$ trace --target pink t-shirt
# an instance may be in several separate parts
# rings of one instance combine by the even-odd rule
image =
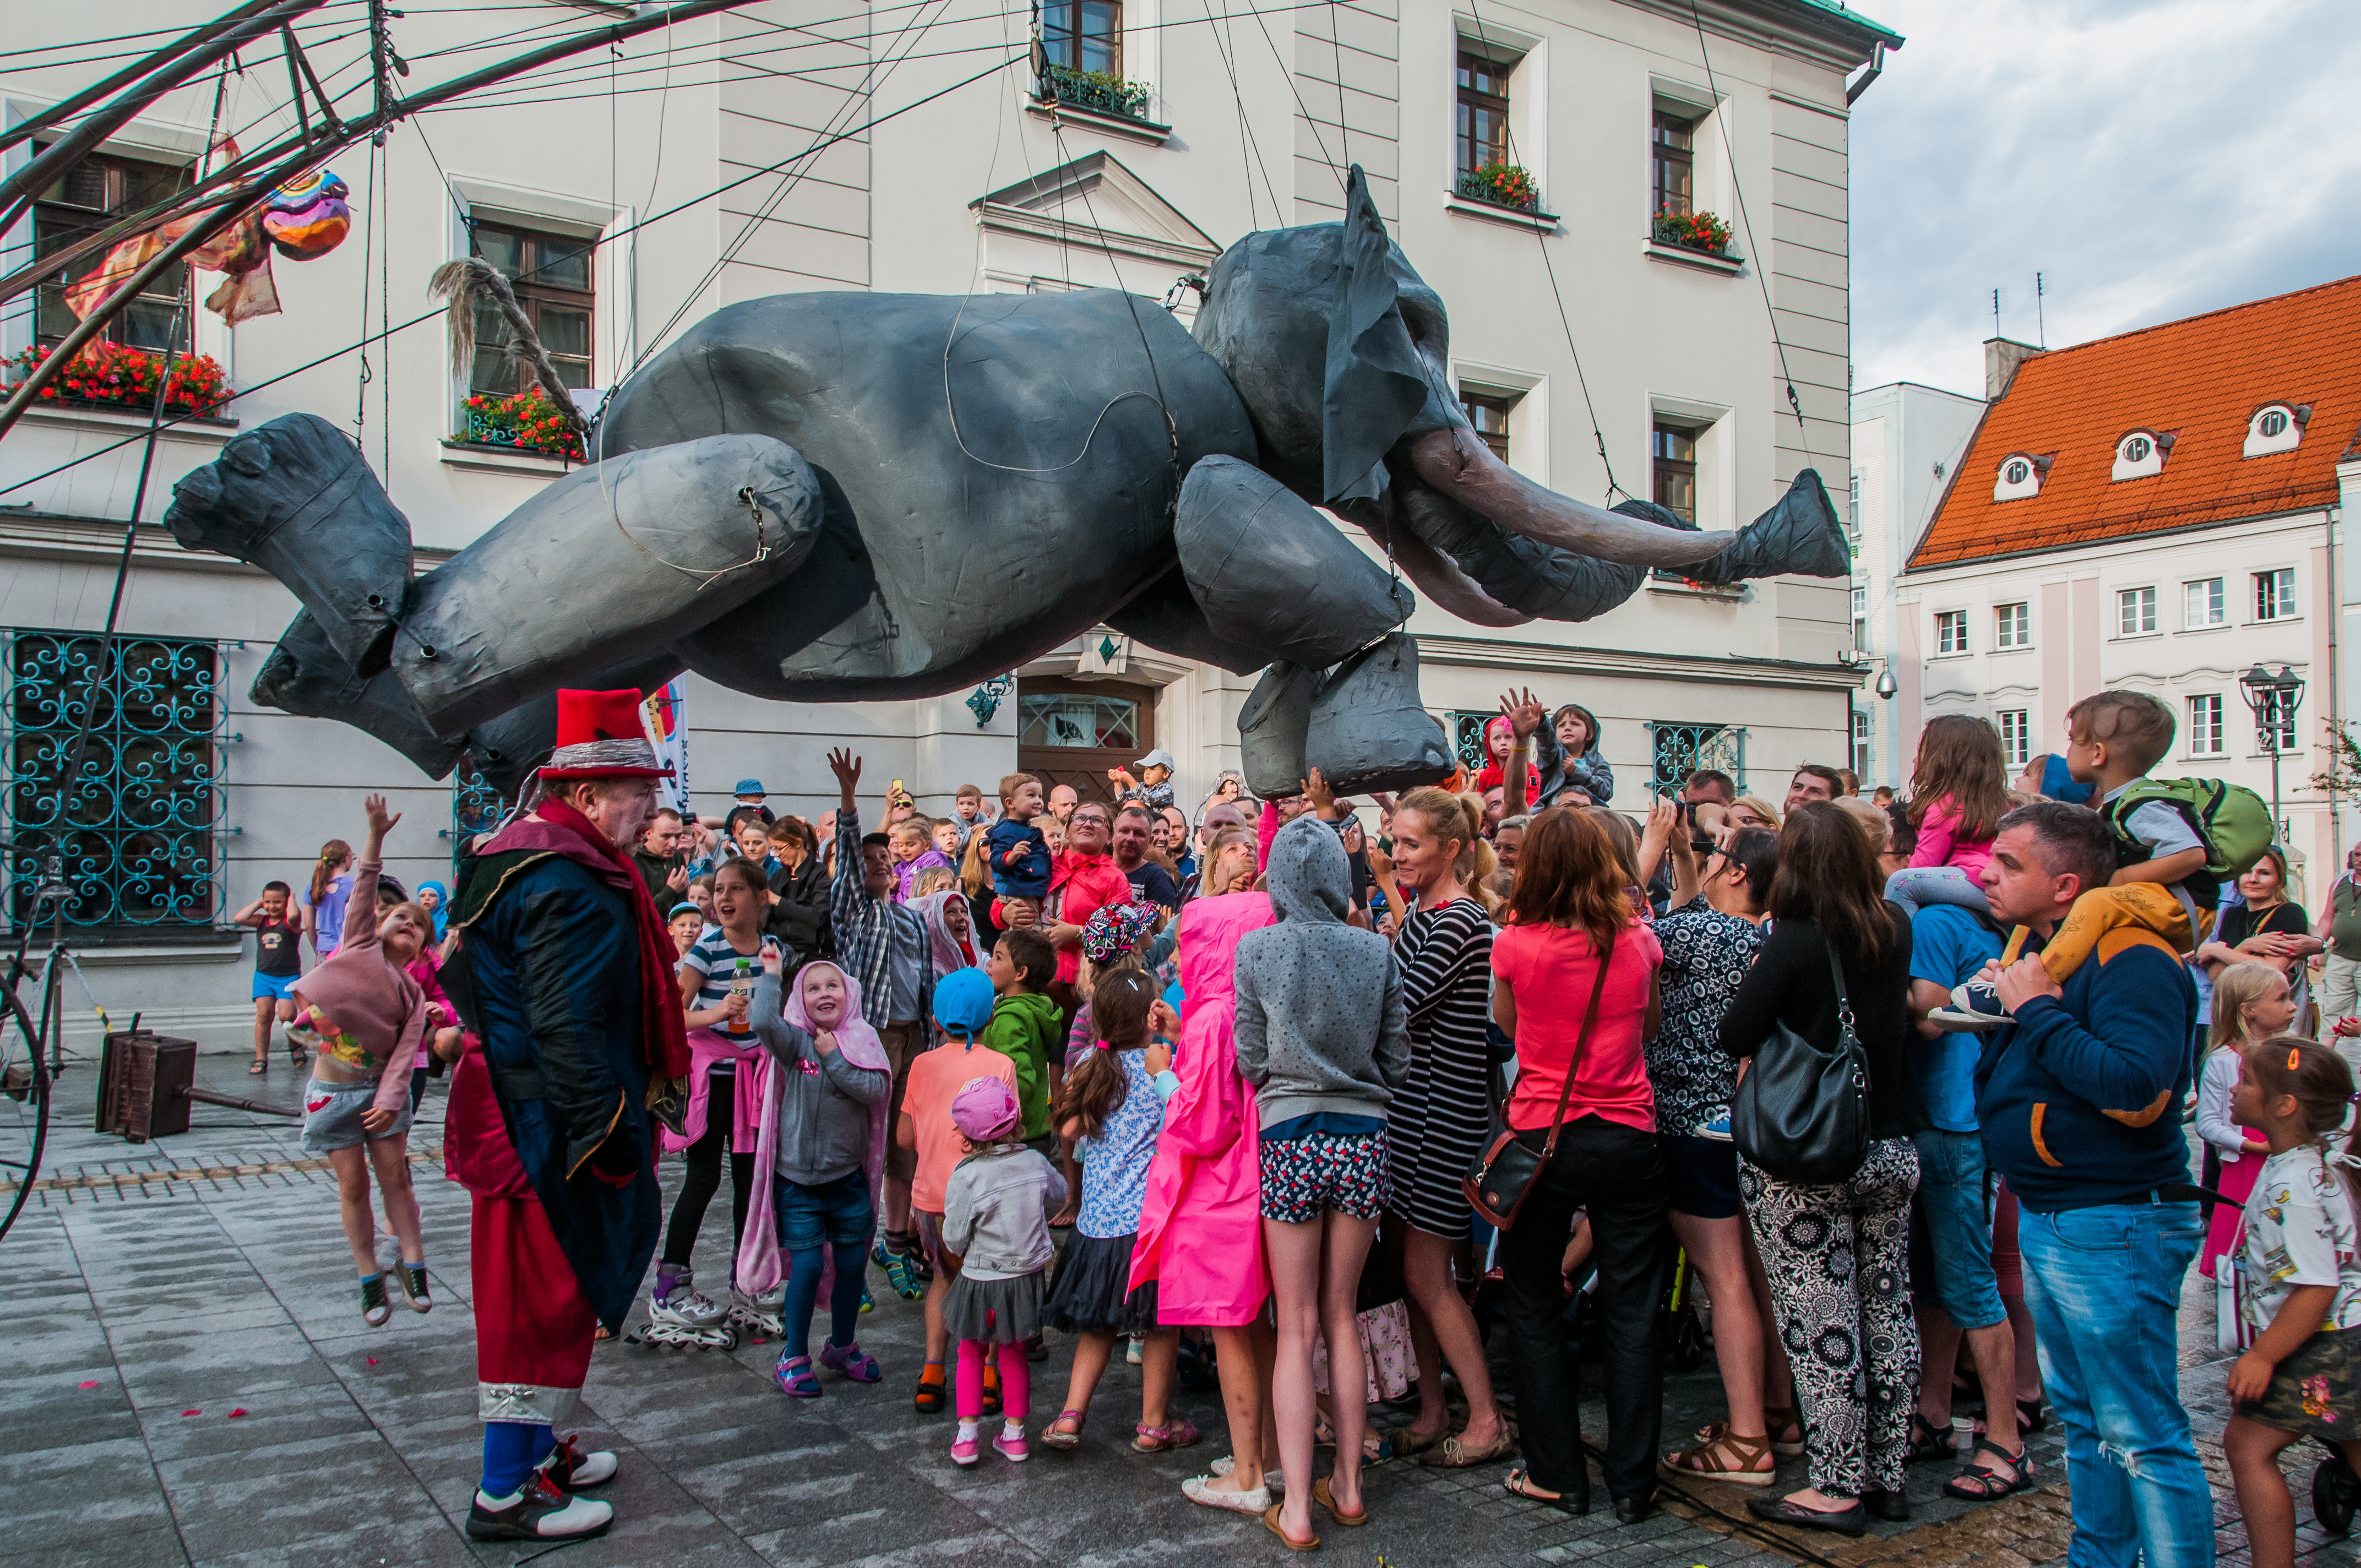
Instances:
[[[1962,815],[1953,799],[1946,795],[1930,804],[1919,825],[1917,839],[1909,863],[1913,868],[1954,867],[1963,871],[1971,881],[1977,881],[1992,856],[1993,838],[1965,839],[1958,835]]]
[[[912,1208],[939,1216],[944,1212],[948,1178],[967,1149],[950,1116],[950,1106],[960,1088],[980,1077],[999,1077],[1015,1094],[1018,1088],[1014,1062],[999,1051],[953,1039],[918,1055],[910,1065],[902,1109],[912,1119],[916,1139],[916,1169],[910,1185]]]
[[[1518,1131],[1544,1129],[1551,1123],[1581,1028],[1597,972],[1597,958],[1587,932],[1566,927],[1510,925],[1495,936],[1491,962],[1495,975],[1510,988],[1517,1008],[1516,1047],[1519,1069],[1507,1110],[1509,1125]],[[1595,1029],[1585,1047],[1564,1120],[1591,1113],[1652,1134],[1654,1130],[1653,1091],[1646,1075],[1642,1035],[1654,972],[1663,960],[1663,948],[1644,924],[1625,927],[1616,941]]]

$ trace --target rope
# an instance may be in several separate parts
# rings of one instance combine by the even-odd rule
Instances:
[[[1250,231],[1259,228],[1258,214],[1253,198],[1252,181],[1256,168],[1259,167],[1274,212],[1274,226],[1280,226],[1285,212],[1269,176],[1246,111],[1234,60],[1235,39],[1224,42],[1225,26],[1215,26],[1210,0],[1201,0],[1209,33],[1229,79],[1241,133],[1241,154],[1245,175],[1244,185],[1249,202]],[[1230,19],[1226,14],[1221,20],[1225,24]]]

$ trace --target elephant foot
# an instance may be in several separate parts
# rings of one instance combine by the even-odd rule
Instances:
[[[1806,467],[1796,474],[1788,491],[1774,507],[1740,531],[1734,543],[1684,575],[1701,582],[1725,584],[1786,574],[1828,577],[1845,576],[1850,572],[1850,547],[1817,471]]]
[[[1339,795],[1374,791],[1396,792],[1439,781],[1453,771],[1455,762],[1440,724],[1422,707],[1418,682],[1418,659],[1413,638],[1396,631],[1339,665],[1312,700],[1304,742],[1304,759]]]
[[[230,441],[218,459],[180,479],[163,522],[184,547],[213,551],[261,567],[296,594],[316,620],[318,630],[356,674],[366,678],[387,667],[393,630],[412,578],[412,531],[351,441],[335,426],[313,414],[282,415]]]
[[[1242,772],[1248,788],[1264,800],[1296,795],[1308,775],[1305,747],[1313,697],[1321,686],[1322,671],[1280,661],[1269,664],[1245,703],[1238,720]]]
[[[300,611],[264,662],[249,691],[254,701],[298,715],[338,719],[354,726],[392,747],[431,777],[443,778],[455,767],[461,747],[438,738],[396,676],[387,670],[364,678],[329,641],[317,619],[307,609]]]

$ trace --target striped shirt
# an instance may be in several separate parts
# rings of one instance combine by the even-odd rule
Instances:
[[[1411,1036],[1411,1071],[1388,1113],[1396,1179],[1395,1209],[1421,1230],[1447,1236],[1466,1234],[1469,1211],[1460,1179],[1491,1127],[1487,1025],[1490,1014],[1492,927],[1480,903],[1465,895],[1437,908],[1419,911],[1409,918],[1395,948]]]
[[[694,1005],[696,1010],[709,1010],[722,1005],[733,989],[742,989],[750,995],[761,974],[760,954],[741,954],[732,946],[720,927],[709,927],[678,961],[678,969],[697,973],[701,979]],[[717,1023],[709,1026],[732,1042],[753,1045],[755,1036],[749,1018]]]

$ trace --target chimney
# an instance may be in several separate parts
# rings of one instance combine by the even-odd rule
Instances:
[[[1984,341],[1986,369],[1986,399],[1995,403],[2007,394],[2023,363],[2046,352],[2045,348],[2001,337]]]

